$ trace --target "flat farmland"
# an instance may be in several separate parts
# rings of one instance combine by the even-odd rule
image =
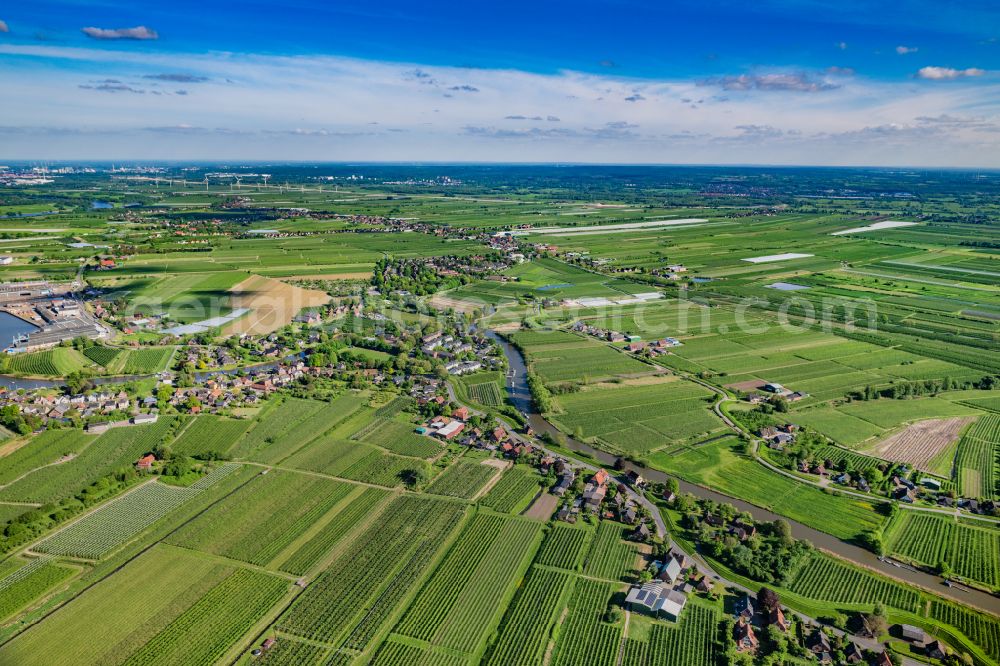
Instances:
[[[820,490],[770,471],[758,463],[737,452],[738,440],[734,437],[728,437],[696,447],[687,447],[675,453],[658,452],[650,457],[653,466],[692,482],[704,485],[736,498],[740,498],[842,539],[851,540],[867,529],[881,529],[885,519],[870,502],[825,493]]]
[[[382,489],[366,487],[358,487],[307,531],[272,562],[272,566],[289,573],[303,576],[333,549],[346,542],[351,534],[369,521],[378,517],[390,496],[390,491]]]
[[[389,420],[383,420],[373,429],[362,437],[362,441],[372,444],[395,454],[420,458],[430,458],[440,454],[443,449],[439,442],[427,436],[416,433],[414,424],[408,421],[403,414]]]
[[[504,300],[512,300],[523,294],[530,294],[536,298],[545,298],[558,300],[581,298],[627,298],[630,294],[657,291],[654,287],[641,285],[593,272],[554,259],[539,259],[517,265],[507,270],[505,274],[518,280],[504,283],[489,281],[482,281],[458,290],[455,294],[468,296],[495,303]]]
[[[922,602],[920,594],[913,589],[894,582],[820,553],[814,553],[787,585],[788,589],[807,598],[844,605],[854,608],[867,608],[876,602],[913,613],[918,612]]]
[[[327,432],[361,408],[366,398],[362,393],[348,393],[338,397],[331,402],[308,401],[312,405],[304,405],[296,400],[293,410],[286,410],[287,402],[269,414],[270,420],[265,424],[261,423],[248,434],[248,439],[258,441],[263,435],[263,443],[248,457],[254,461],[272,464],[282,461],[316,437]],[[280,421],[284,421],[284,427],[280,426]],[[262,428],[258,434],[257,428]]]
[[[426,492],[434,494],[471,499],[490,481],[503,471],[496,466],[483,464],[483,461],[460,459],[448,468],[428,486]]]
[[[0,490],[0,499],[17,501],[52,502],[72,495],[120,466],[133,464],[139,457],[169,437],[180,417],[161,417],[155,424],[114,428],[102,434],[83,449],[79,455],[61,464],[39,468]]]
[[[787,417],[793,422],[810,427],[827,436],[843,446],[868,450],[870,444],[894,429],[916,421],[940,418],[974,417],[983,413],[973,408],[941,397],[927,397],[905,400],[884,399],[867,401],[855,401],[833,407],[829,406],[818,406],[795,410]]]
[[[639,561],[639,553],[635,544],[624,540],[628,529],[625,525],[607,520],[601,520],[583,565],[584,575],[607,580],[619,581],[636,569]]]
[[[958,440],[962,431],[971,421],[971,417],[958,417],[947,419],[936,419],[921,421],[907,426],[901,431],[880,442],[858,449],[864,453],[888,460],[906,463],[917,469],[950,478],[953,460],[954,445]]]
[[[252,424],[249,420],[232,419],[210,415],[202,415],[194,418],[177,439],[172,443],[171,448],[178,453],[191,456],[202,455],[208,453],[217,453],[221,455],[232,449]]]
[[[64,664],[97,663],[110,665],[160,663],[210,663],[219,658],[291,588],[288,581],[262,573],[237,568],[163,545],[153,548],[0,648],[0,661],[25,666],[58,666]],[[71,652],[65,649],[67,643],[75,646]]]
[[[219,555],[261,566],[267,566],[278,554],[352,491],[353,486],[343,482],[281,470],[271,470],[262,474],[173,534],[168,541],[172,544]]]
[[[364,649],[397,609],[402,599],[424,575],[431,561],[450,533],[461,524],[465,509],[464,505],[448,500],[437,500],[414,496],[403,496],[394,500],[385,510],[384,519],[366,529],[313,582],[278,621],[277,627],[284,632],[337,647]]]
[[[958,522],[951,516],[946,517],[909,511],[903,511],[897,516],[886,531],[886,543],[890,551],[900,557],[931,567],[937,567],[939,563],[946,562],[957,575],[982,583],[992,588],[1000,586],[1000,534],[996,530]]]
[[[4,564],[11,563],[17,567],[11,571],[0,571],[0,620],[4,620],[13,614],[34,603],[47,592],[77,573],[75,569],[60,565],[48,558],[38,558],[26,562],[22,560],[10,560]]]
[[[5,355],[2,362],[3,369],[7,372],[21,375],[34,376],[65,376],[93,365],[92,361],[76,350],[68,347],[58,347],[53,349],[29,353],[22,353],[11,355]]]
[[[476,656],[481,653],[486,639],[499,623],[501,613],[538,545],[541,528],[540,524],[519,518],[480,513],[468,525],[395,629],[395,633],[426,641],[430,644]]]
[[[704,321],[697,321],[697,311],[689,307],[683,309],[691,335],[681,331],[661,333],[680,337],[684,345],[671,350],[672,355],[658,357],[657,363],[691,372],[705,370],[724,375],[726,385],[753,380],[781,383],[790,389],[810,394],[804,405],[837,398],[870,384],[879,385],[902,379],[970,379],[969,369],[960,366],[898,350],[890,350],[868,343],[846,340],[830,333],[798,329],[788,330],[771,322],[751,316],[734,323],[724,307],[704,312]],[[730,332],[737,323],[742,327],[737,333]],[[651,330],[657,330],[659,318]]]
[[[991,499],[997,496],[1000,479],[997,474],[998,456],[1000,452],[1000,416],[989,415],[980,417],[964,434],[958,445],[955,461],[957,480],[961,494],[967,497]]]
[[[162,371],[166,368],[174,352],[174,347],[149,347],[127,351],[116,360],[115,365],[125,375],[137,375],[150,374]]]
[[[60,530],[32,548],[37,552],[93,559],[100,558],[136,536],[178,507],[235,469],[237,465],[225,465],[199,480],[196,484],[186,488],[171,487],[154,481],[146,483],[103,505],[83,518]]]
[[[712,666],[718,663],[721,649],[718,638],[723,617],[717,608],[704,605],[694,599],[675,626],[657,622],[650,625],[646,641],[628,637],[624,644],[622,666]]]
[[[371,662],[372,666],[467,666],[467,659],[450,654],[434,651],[428,648],[423,648],[390,640],[385,642]]]
[[[260,450],[284,440],[286,446],[279,447],[283,450],[294,446],[295,442],[289,443],[287,433],[321,411],[326,404],[318,401],[295,398],[287,398],[268,405],[258,417],[248,434],[240,439],[229,453],[238,458],[250,457]],[[271,454],[263,453],[261,455],[268,456]],[[322,433],[311,433],[317,435]]]
[[[570,598],[568,615],[561,626],[552,661],[557,666],[605,666],[615,663],[619,650],[623,628],[621,623],[609,624],[604,621],[605,612],[615,593],[625,588],[621,584],[595,581],[587,578],[578,578]]]
[[[531,368],[546,384],[568,381],[587,381],[625,375],[649,374],[653,371],[651,367],[598,341],[568,334],[546,333],[517,333],[512,338],[525,352]]]
[[[551,417],[568,433],[580,432],[584,438],[595,438],[606,444],[602,448],[641,454],[703,434],[720,429],[723,425],[711,410],[712,392],[694,382],[678,380],[632,386],[611,384],[585,388],[577,393],[559,395],[556,399],[561,411]]]
[[[523,585],[518,591],[501,624],[501,629],[487,661],[487,666],[532,666],[544,662],[544,655],[550,636],[568,592],[574,584],[574,579],[570,574],[534,567],[528,574]]]
[[[594,531],[589,529],[570,526],[562,522],[557,522],[552,527],[543,543],[536,559],[537,564],[573,571],[577,571],[581,565],[584,555],[588,552],[591,541],[594,535]]]
[[[183,324],[195,322],[227,314],[232,310],[230,289],[247,278],[247,274],[238,271],[190,272],[178,273],[175,269],[166,274],[159,265],[138,260],[128,263],[129,277],[117,277],[120,271],[116,271],[116,277],[101,277],[93,280],[98,286],[108,290],[108,299],[127,298],[133,311],[146,313],[151,312],[163,312],[172,320]]]
[[[331,435],[327,435],[316,438],[283,462],[283,466],[307,471],[311,471],[338,476],[343,476],[343,472],[367,457],[380,454],[379,449],[374,446],[361,442],[344,439],[338,439]]]
[[[522,511],[537,494],[540,486],[540,477],[532,470],[526,466],[520,465],[515,465],[503,473],[502,477],[496,483],[480,500],[480,504],[502,513],[516,513]]]
[[[65,429],[63,430],[47,430],[40,434],[32,437],[22,445],[0,458],[0,485],[8,485],[20,477],[42,466],[68,460],[70,456],[76,456],[97,438],[77,429]]]

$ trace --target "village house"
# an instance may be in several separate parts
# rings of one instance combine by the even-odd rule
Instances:
[[[820,629],[816,629],[808,638],[806,642],[806,647],[816,655],[829,654],[832,650],[828,636]]]
[[[733,635],[737,650],[741,652],[755,652],[759,644],[759,642],[751,625],[744,618],[740,617],[734,626]]]
[[[845,660],[850,664],[859,664],[865,659],[859,646],[853,641],[849,641],[847,645],[844,649]]]
[[[769,610],[768,617],[768,624],[776,627],[783,632],[787,632],[790,627],[785,615],[780,606],[776,606]]]
[[[745,620],[749,622],[753,619],[755,612],[753,601],[749,594],[744,594],[734,602],[734,607],[733,611],[736,618]]]

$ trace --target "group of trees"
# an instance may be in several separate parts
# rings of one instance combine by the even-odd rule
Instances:
[[[812,550],[812,545],[807,542],[793,538],[789,524],[782,520],[756,523],[751,515],[745,512],[740,512],[730,504],[718,504],[709,500],[694,500],[691,496],[681,495],[675,501],[675,508],[684,512],[683,526],[699,545],[703,552],[741,574],[759,581],[780,584],[785,582]]]
[[[929,395],[935,395],[943,391],[956,390],[963,386],[948,376],[940,380],[936,379],[896,382],[886,386],[867,385],[862,389],[848,394],[851,399],[867,401],[883,398],[896,399],[903,399]]]

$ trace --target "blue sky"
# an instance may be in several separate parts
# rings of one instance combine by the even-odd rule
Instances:
[[[241,159],[843,164],[1000,166],[1000,8],[992,2],[715,0],[696,3],[618,1],[421,3],[216,2],[131,3],[35,0],[0,8],[0,82],[5,92],[0,111],[0,159]]]

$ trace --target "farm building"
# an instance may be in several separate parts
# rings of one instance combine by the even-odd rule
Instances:
[[[156,460],[155,456],[151,454],[147,454],[138,460],[135,464],[136,469],[141,471],[144,470],[150,470],[152,467],[152,465]]]
[[[640,611],[663,617],[676,621],[686,604],[687,599],[685,595],[671,588],[669,584],[661,581],[655,581],[631,588],[626,598],[626,602],[632,610]]]
[[[923,630],[918,627],[911,625],[903,624],[901,627],[901,634],[904,639],[908,641],[919,643],[925,642],[926,636]]]
[[[446,440],[450,440],[454,438],[463,431],[465,424],[460,421],[450,421],[439,429],[437,430],[436,434]]]

